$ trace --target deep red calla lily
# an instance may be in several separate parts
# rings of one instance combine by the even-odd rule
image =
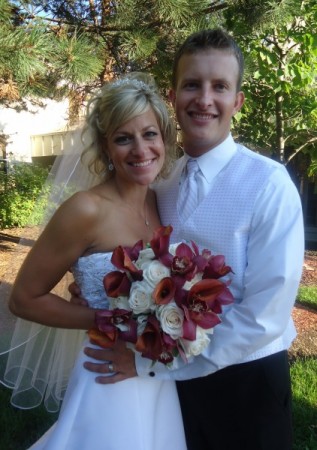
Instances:
[[[114,249],[111,259],[112,264],[120,270],[122,270],[129,273],[133,279],[134,280],[142,280],[143,276],[142,274],[142,270],[137,269],[137,268],[132,261],[126,249],[121,246],[119,246]]]
[[[154,299],[155,304],[161,305],[169,303],[174,297],[175,295],[176,288],[172,278],[168,277],[165,277],[157,284],[152,294],[152,298]]]
[[[108,297],[115,298],[122,296],[128,296],[130,292],[131,283],[127,276],[125,272],[116,271],[112,271],[105,276],[103,280],[103,284]]]
[[[150,315],[147,322],[146,326],[142,334],[138,338],[135,346],[136,350],[140,352],[142,356],[148,358],[152,360],[157,360],[162,352],[163,348],[162,337],[161,338],[160,326],[159,322],[154,315]]]
[[[169,252],[170,236],[173,230],[172,226],[171,225],[165,226],[160,227],[155,231],[153,235],[153,239],[150,241],[150,245],[156,257],[161,263],[167,267],[170,267],[172,260],[172,256]]]
[[[132,247],[124,247],[124,249],[132,261],[136,261],[138,259],[140,251],[143,249],[144,245],[142,240],[140,240]]]

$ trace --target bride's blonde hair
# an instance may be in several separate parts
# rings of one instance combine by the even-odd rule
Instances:
[[[109,178],[113,173],[108,170],[109,160],[107,150],[107,138],[113,134],[121,125],[146,112],[151,108],[156,116],[165,146],[165,160],[163,168],[160,175],[164,176],[167,174],[172,162],[176,156],[176,127],[172,119],[166,104],[158,92],[154,80],[150,75],[138,72],[134,72],[116,80],[105,84],[97,94],[89,100],[87,107],[86,124],[83,131],[83,135],[88,131],[91,141],[84,151],[83,156],[93,152],[89,164],[90,169],[95,171],[99,175],[103,175],[104,178]]]

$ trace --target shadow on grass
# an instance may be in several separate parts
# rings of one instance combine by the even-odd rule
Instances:
[[[317,450],[317,405],[313,406],[309,403],[303,398],[298,398],[294,397],[293,400],[293,410],[294,432],[294,445],[293,450]]]
[[[56,413],[52,414],[47,412],[43,406],[28,410],[20,410],[10,405],[11,390],[0,385],[0,450],[25,450],[30,446],[57,420],[58,414]]]

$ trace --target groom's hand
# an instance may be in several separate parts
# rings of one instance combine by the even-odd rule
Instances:
[[[84,353],[91,358],[101,361],[96,363],[89,361],[84,362],[84,367],[89,371],[101,374],[108,374],[104,376],[101,375],[95,378],[97,383],[104,384],[112,384],[125,379],[137,376],[134,353],[131,349],[127,348],[125,342],[118,340],[112,348],[106,348],[108,349],[87,347],[84,349]]]
[[[87,306],[88,306],[88,302],[82,297],[81,296],[81,291],[79,287],[76,283],[77,282],[73,282],[68,286],[68,290],[71,295],[70,302],[71,303],[76,305]]]

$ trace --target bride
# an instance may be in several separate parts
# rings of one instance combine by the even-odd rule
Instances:
[[[17,316],[29,321],[55,328],[86,330],[95,327],[95,310],[107,308],[108,302],[103,286],[103,276],[113,269],[110,259],[113,250],[117,245],[131,246],[141,238],[145,244],[151,239],[153,231],[160,225],[155,195],[148,187],[166,167],[165,150],[168,156],[175,144],[175,131],[164,102],[158,95],[151,78],[142,74],[134,74],[105,85],[100,92],[89,102],[86,126],[92,137],[91,147],[96,153],[91,165],[99,175],[102,182],[88,190],[75,193],[61,205],[47,225],[25,260],[15,281],[9,303],[10,310]],[[180,409],[174,382],[140,379],[136,376],[121,383],[104,386],[95,382],[95,375],[83,368],[83,361],[88,358],[83,354],[84,341],[70,377],[58,421],[30,448],[52,450],[91,450],[119,450],[129,448],[141,450],[182,450],[186,448]],[[89,302],[89,308],[72,304],[52,291],[70,267],[83,295]],[[41,359],[41,347],[37,356]]]

